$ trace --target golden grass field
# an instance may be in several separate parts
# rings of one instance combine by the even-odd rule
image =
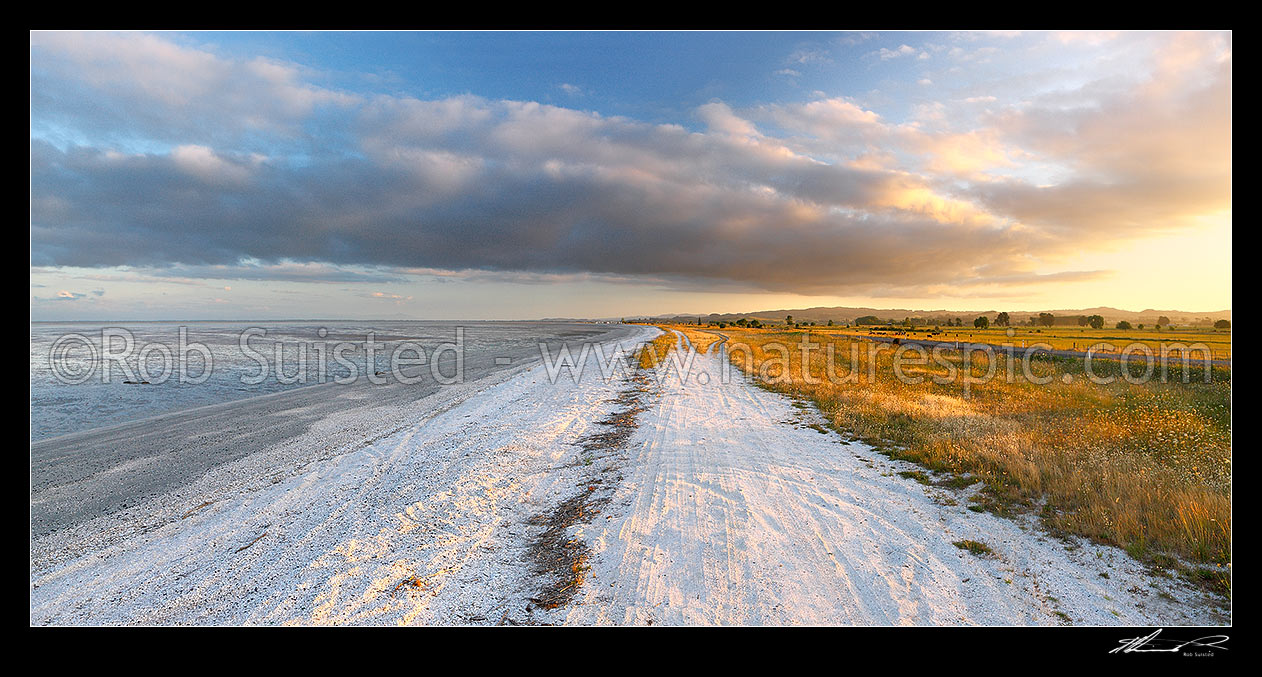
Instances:
[[[731,362],[749,374],[764,376],[763,387],[814,403],[840,433],[870,444],[893,457],[915,462],[932,472],[916,479],[955,487],[982,482],[970,508],[1005,514],[1034,510],[1052,532],[1076,534],[1119,546],[1158,570],[1173,569],[1224,594],[1230,594],[1231,530],[1231,367],[1213,367],[1207,384],[1202,366],[1191,369],[1190,382],[1183,384],[1175,367],[1168,381],[1133,384],[1119,378],[1109,385],[1092,384],[1084,375],[1082,359],[1037,359],[1030,363],[1035,380],[1053,379],[1043,386],[1027,381],[1018,365],[1011,383],[1001,356],[998,377],[983,383],[934,383],[932,376],[946,376],[948,369],[932,363],[903,371],[928,377],[920,384],[904,383],[892,375],[892,349],[887,346],[870,358],[868,350],[874,342],[833,330],[745,329],[730,326],[712,330],[728,335]],[[825,377],[828,359],[823,345],[834,343],[833,369],[841,376],[857,367],[864,376],[856,383],[834,383]],[[807,383],[798,343],[805,333],[822,346],[810,354],[808,374],[821,383]],[[714,340],[712,331],[690,325],[657,325],[682,331],[696,344]],[[1096,375],[1122,375],[1118,361],[1101,361],[1092,369]],[[788,379],[779,380],[782,354],[769,346],[777,342],[788,347]],[[984,336],[1004,337],[1003,330],[965,332],[960,340],[982,341]],[[957,353],[949,361],[963,373],[963,360]],[[982,374],[984,362],[975,356],[974,374]],[[850,351],[860,343],[857,363]],[[671,342],[659,340],[662,355]]]
[[[665,359],[676,343],[675,336],[668,331],[656,337],[635,353],[633,357],[641,369],[655,368]],[[712,338],[718,338],[711,334]]]
[[[1174,344],[1188,345],[1202,344],[1211,350],[1213,359],[1231,359],[1231,330],[1199,329],[1134,329],[1126,330],[1105,328],[1095,329],[1080,327],[1020,327],[1011,327],[1012,337],[1007,336],[1008,328],[979,329],[971,327],[920,327],[903,330],[901,336],[931,340],[971,342],[998,345],[1009,343],[1019,348],[1043,342],[1054,349],[1084,351],[1094,346],[1098,351],[1109,351],[1100,344],[1112,344],[1112,351],[1119,351],[1132,343],[1140,343],[1157,353],[1163,345],[1175,352]],[[838,336],[864,336],[877,335],[888,336],[893,333],[880,327],[810,327],[811,330]],[[1193,358],[1200,358],[1200,353],[1194,353]]]

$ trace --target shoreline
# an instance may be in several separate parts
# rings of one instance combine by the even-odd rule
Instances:
[[[364,380],[348,385],[326,382],[176,411],[40,440],[30,444],[31,536],[35,538],[131,507],[139,502],[180,488],[219,465],[284,447],[288,455],[312,459],[326,456],[337,448],[376,438],[397,428],[396,421],[407,421],[433,406],[507,378],[542,361],[537,348],[516,354],[509,366],[466,365],[464,383],[443,386],[433,382],[372,384]],[[592,338],[605,341],[636,332],[630,327],[607,327]]]
[[[82,549],[49,550],[31,572],[31,624],[246,625],[1038,625],[1219,624],[1225,618],[1198,591],[1177,580],[1155,578],[1119,549],[1075,539],[1057,540],[1033,525],[966,510],[961,491],[926,486],[899,475],[912,465],[818,427],[819,412],[745,381],[695,378],[720,368],[721,353],[712,347],[697,357],[686,383],[671,375],[634,384],[635,372],[605,381],[593,366],[577,384],[565,374],[548,384],[542,363],[500,375],[353,448],[277,470],[263,454],[225,464],[182,492],[53,535],[84,540]],[[620,342],[627,347],[658,334],[645,326]],[[959,543],[987,543],[991,552],[975,555]],[[635,419],[628,428],[613,425],[629,414]],[[559,556],[565,566],[544,566]]]
[[[453,394],[442,408],[401,421],[394,431],[325,457],[297,462],[286,477],[276,477],[275,454],[257,454],[219,467],[190,486],[124,514],[111,514],[43,539],[42,554],[33,547],[31,580],[32,624],[307,624],[364,622],[356,602],[340,611],[324,597],[347,585],[347,576],[356,577],[357,600],[367,595],[416,620],[430,601],[419,588],[393,595],[387,588],[410,576],[441,574],[495,575],[512,583],[495,586],[497,596],[535,582],[519,565],[518,547],[529,528],[522,513],[550,508],[556,495],[573,490],[574,463],[558,466],[612,406],[608,401],[622,383],[603,382],[594,368],[576,385],[564,374],[555,385],[546,383],[543,364],[535,364]],[[514,554],[506,562],[478,561],[471,568],[451,565],[424,572],[429,563],[463,560],[499,531],[502,548]],[[277,605],[246,593],[257,590],[297,596],[293,604]],[[350,573],[369,565],[358,556],[367,549],[380,576],[363,579]],[[631,334],[609,341],[631,346],[657,330],[632,330]],[[460,622],[446,606],[430,615],[427,622]],[[420,551],[404,544],[421,537],[425,545]],[[196,570],[195,585],[189,589],[187,579]],[[459,595],[441,604],[464,603]]]

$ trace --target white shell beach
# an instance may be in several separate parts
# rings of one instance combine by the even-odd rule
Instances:
[[[1170,625],[1224,622],[1201,592],[1174,578],[1154,577],[1119,549],[1047,536],[1036,524],[968,511],[955,490],[924,486],[896,473],[913,467],[814,427],[818,414],[739,378],[719,379],[719,354],[697,355],[688,380],[669,370],[647,389],[637,426],[623,444],[604,453],[586,453],[581,444],[614,409],[625,379],[603,380],[593,357],[577,383],[564,374],[552,384],[541,364],[434,395],[442,404],[357,414],[370,430],[386,415],[399,417],[397,430],[377,439],[363,439],[314,459],[272,450],[219,466],[198,481],[116,513],[37,538],[32,550],[31,617],[32,624],[149,625],[522,625],[526,624],[621,625]],[[542,584],[529,553],[541,530],[536,518],[584,490],[602,498],[601,509],[566,532],[588,548],[587,573],[569,603],[553,610],[534,602]],[[985,542],[994,554],[980,557],[953,545],[962,539]],[[644,328],[620,343],[627,351],[659,330]]]

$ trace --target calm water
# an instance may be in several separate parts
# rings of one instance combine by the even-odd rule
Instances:
[[[354,371],[362,381],[371,373],[390,373],[392,352],[403,342],[422,346],[428,362],[437,346],[457,343],[457,328],[463,328],[464,380],[474,380],[487,372],[539,359],[539,341],[555,348],[561,341],[580,342],[612,329],[608,325],[530,322],[492,322],[341,321],[229,323],[209,322],[93,324],[31,324],[30,383],[32,441],[176,411],[317,384],[347,377]],[[167,346],[173,362],[177,360],[180,327],[187,329],[187,343],[204,345],[210,352],[212,368],[204,383],[181,383],[175,367],[163,383],[164,354],[158,345]],[[129,376],[118,364],[108,364],[102,357],[102,329],[109,326],[131,331],[135,343],[130,359],[122,360],[133,370]],[[185,360],[188,376],[199,377],[205,366],[200,352],[189,351]],[[437,363],[444,379],[455,374],[455,352],[443,350]],[[150,384],[125,384],[124,379],[145,379],[139,370],[141,347],[152,346],[145,357]],[[73,384],[58,380],[56,372],[93,375],[86,382]],[[370,331],[380,346],[370,366],[365,345]],[[432,367],[428,363],[408,371],[433,384]],[[241,347],[241,334],[251,327],[266,330],[248,338],[249,353]],[[87,339],[64,339],[55,364],[51,353],[58,340],[72,333]],[[333,357],[333,347],[344,343],[340,361]],[[319,363],[317,344],[325,354],[323,373]],[[417,355],[409,350],[400,357],[413,360]],[[115,339],[114,350],[122,351],[122,339]],[[101,382],[108,366],[109,382]]]

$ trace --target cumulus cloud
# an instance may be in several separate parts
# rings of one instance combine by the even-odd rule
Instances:
[[[788,62],[803,65],[818,64],[829,64],[833,61],[828,50],[814,46],[805,46],[795,50],[788,58]]]
[[[32,265],[89,268],[128,266],[172,279],[271,279],[388,282],[409,271],[492,271],[516,275],[597,275],[811,293],[1002,284],[1039,284],[1067,279],[1033,272],[1040,256],[1081,246],[1065,234],[1111,222],[1177,227],[1182,216],[1230,203],[1229,60],[1207,67],[1223,50],[1197,43],[1160,65],[1154,78],[1122,91],[1084,86],[1077,108],[1048,98],[1001,110],[974,128],[951,128],[944,116],[894,124],[850,99],[838,97],[737,110],[718,100],[695,109],[702,132],[530,102],[462,96],[430,100],[391,95],[355,96],[313,86],[300,66],[269,61],[236,61],[150,36],[32,35],[32,118],[109,131],[90,144],[60,143],[33,130],[31,149]],[[1013,173],[1019,159],[1034,158],[1062,175],[1050,186]],[[119,149],[119,129],[132,136],[170,140],[168,149]],[[302,131],[315,118],[330,133],[313,136]],[[804,51],[796,60],[806,64],[824,58]],[[258,136],[279,141],[259,147]]]
[[[265,133],[274,137],[294,137],[320,108],[351,106],[358,97],[320,87],[303,78],[307,74],[301,66],[260,57],[246,60],[226,59],[206,50],[178,44],[166,38],[147,34],[94,32],[33,32],[31,36],[31,87],[33,124],[76,129],[99,138],[118,140],[151,139],[175,144],[190,143],[210,145],[247,142],[251,134]]]
[[[1026,150],[1034,160],[1059,166],[1067,179],[1047,186],[1009,180],[990,185],[977,193],[985,205],[1047,231],[1090,232],[1108,237],[1140,232],[1179,230],[1198,216],[1231,208],[1231,69],[1229,44],[1222,37],[1176,34],[1163,44],[1151,75],[1129,88],[1089,86],[1071,96],[1050,94],[997,117],[995,131]]]
[[[917,54],[918,50],[908,45],[904,44],[894,49],[884,48],[879,49],[875,54],[882,60],[887,60]]]

